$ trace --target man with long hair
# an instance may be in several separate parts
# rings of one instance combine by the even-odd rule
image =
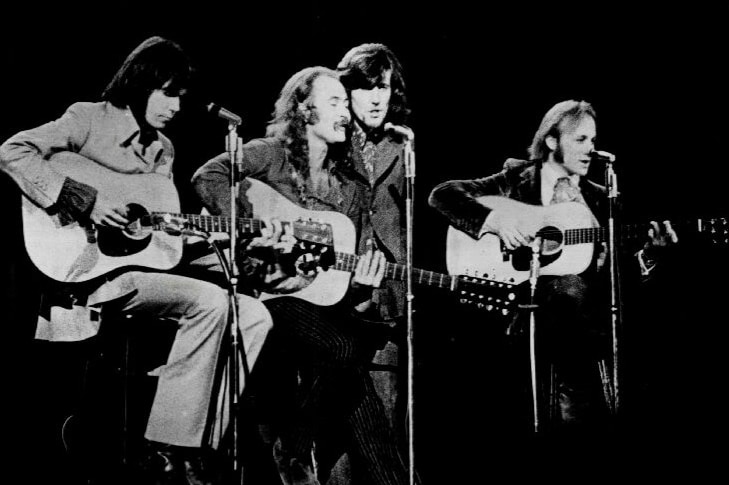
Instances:
[[[588,179],[587,175],[595,154],[596,116],[594,108],[585,101],[568,100],[556,104],[545,114],[529,149],[530,160],[508,159],[502,171],[490,176],[473,180],[455,180],[442,183],[434,188],[429,197],[430,205],[444,215],[454,227],[477,239],[487,233],[497,234],[508,251],[530,245],[545,222],[545,207],[570,201],[587,207],[594,223],[606,224],[608,204],[606,189]],[[558,379],[559,423],[564,424],[559,429],[585,429],[603,421],[606,407],[598,405],[602,392],[599,385],[597,360],[605,355],[608,316],[605,255],[602,245],[597,244],[593,259],[588,268],[579,274],[540,276],[537,288],[537,318],[539,335],[546,337],[549,359],[554,363]],[[677,237],[667,221],[663,226],[653,222],[644,247],[635,253],[633,268],[640,269],[646,279],[653,269],[663,246],[677,241]]]
[[[385,129],[387,123],[409,130],[405,126],[410,112],[407,105],[406,89],[402,65],[390,48],[380,43],[365,43],[350,49],[340,61],[337,67],[349,96],[352,125],[349,140],[354,175],[365,187],[362,236],[361,245],[370,240],[385,254],[387,260],[402,264],[406,262],[405,166],[403,157],[405,140],[401,131]],[[371,332],[381,332],[383,344],[373,360],[381,364],[398,366],[403,345],[405,286],[403,281],[388,280],[373,292],[372,304],[366,313],[369,319],[379,323],[372,326]],[[373,372],[373,378],[378,391],[386,404],[389,419],[395,428],[404,432],[405,404],[401,396],[397,372]],[[361,246],[360,251],[367,249]]]
[[[390,261],[402,263],[405,259],[405,219],[404,209],[405,189],[403,151],[404,140],[402,135],[392,130],[385,130],[386,122],[400,127],[406,123],[409,113],[401,64],[390,49],[382,44],[370,43],[360,45],[348,51],[338,65],[342,83],[349,94],[352,125],[350,138],[352,163],[356,177],[367,186],[365,201],[362,244],[371,238]],[[404,296],[402,282],[389,281],[382,289],[375,290],[374,295],[378,317],[391,320],[402,316]]]
[[[94,230],[127,230],[131,216],[121,191],[102,190],[57,171],[51,161],[62,152],[72,152],[76,164],[88,163],[93,169],[117,178],[126,173],[138,177],[148,174],[172,180],[173,147],[171,141],[160,132],[178,113],[192,74],[191,62],[178,44],[160,37],[152,37],[145,40],[130,53],[104,92],[100,102],[81,102],[71,105],[59,119],[14,135],[0,147],[0,166],[19,186],[27,198],[57,220],[59,227],[75,224]],[[160,466],[151,472],[166,483],[187,478],[190,483],[203,483],[202,452],[220,347],[228,316],[228,300],[226,292],[214,284],[160,271],[121,268],[83,283],[69,285],[50,281],[43,295],[36,336],[45,340],[82,340],[97,334],[100,313],[116,312],[147,317],[149,321],[162,318],[176,321],[178,328],[166,364],[155,370],[159,378],[145,433],[152,461]],[[250,360],[254,360],[271,325],[270,316],[258,301],[251,299],[245,305],[247,327],[243,329]]]
[[[342,301],[332,306],[320,306],[295,297],[280,297],[265,301],[275,321],[269,344],[277,343],[287,350],[282,354],[302,377],[292,414],[279,429],[274,448],[274,455],[282,482],[286,484],[322,484],[337,457],[335,453],[317,454],[319,466],[318,478],[314,472],[311,459],[312,445],[317,439],[317,451],[324,451],[318,440],[335,423],[345,424],[339,430],[356,460],[373,484],[404,484],[407,480],[406,469],[396,447],[393,434],[366,367],[374,352],[368,341],[367,328],[361,324],[358,314],[371,304],[372,288],[379,286],[384,274],[385,261],[382,253],[368,249],[358,261],[349,291]],[[243,176],[257,179],[272,186],[285,198],[303,208],[318,211],[334,211],[346,214],[359,230],[362,212],[362,185],[351,177],[351,166],[346,155],[346,131],[350,122],[348,98],[336,72],[323,67],[310,67],[295,73],[285,84],[276,103],[273,117],[268,126],[266,138],[253,140],[243,146]],[[228,185],[229,159],[228,154],[222,154],[203,165],[193,177],[193,183],[205,206],[213,213],[225,213],[229,205]],[[282,291],[291,292],[306,286],[310,282],[305,275],[289,276],[277,270],[273,271],[262,265],[259,283],[270,292]],[[242,212],[250,209],[249,202],[242,191],[238,203]]]

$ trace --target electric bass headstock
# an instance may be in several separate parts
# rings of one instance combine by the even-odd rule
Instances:
[[[513,312],[517,307],[517,286],[512,283],[490,279],[480,276],[462,275],[458,275],[455,289],[460,303],[501,316],[507,316]]]

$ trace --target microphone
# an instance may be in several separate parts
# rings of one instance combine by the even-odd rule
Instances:
[[[412,141],[414,138],[414,132],[410,129],[406,127],[398,125],[395,125],[389,122],[384,124],[384,129],[388,131],[392,131],[402,136],[408,140]]]
[[[241,124],[242,118],[234,113],[214,103],[209,103],[206,108],[208,112],[221,118],[231,123],[237,124]]]
[[[594,161],[595,160],[610,162],[614,162],[616,158],[615,155],[605,151],[596,151],[598,150],[591,152],[591,157]]]

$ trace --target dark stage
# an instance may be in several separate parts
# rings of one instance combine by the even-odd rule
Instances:
[[[186,213],[201,209],[189,189],[189,177],[205,161],[224,150],[226,125],[203,111],[204,104],[213,100],[244,118],[239,133],[245,140],[262,136],[280,88],[290,75],[308,65],[334,66],[349,48],[364,42],[385,42],[403,63],[416,140],[415,267],[445,272],[445,221],[426,205],[427,195],[437,183],[450,179],[479,177],[498,171],[506,157],[523,157],[545,110],[564,98],[589,100],[597,110],[598,148],[616,154],[624,221],[727,216],[729,105],[727,62],[729,50],[728,4],[622,5],[611,2],[557,2],[536,7],[517,1],[506,7],[464,2],[418,2],[344,3],[304,0],[297,2],[213,2],[99,2],[83,6],[51,2],[47,7],[21,2],[2,8],[2,138],[58,117],[74,101],[95,101],[126,55],[146,36],[161,35],[178,41],[196,63],[199,81],[179,119],[167,131],[176,148],[175,176]],[[676,249],[656,286],[644,294],[626,294],[623,372],[623,412],[611,433],[540,439],[529,431],[528,363],[523,348],[504,338],[504,322],[461,308],[448,293],[418,288],[415,297],[415,403],[416,459],[424,484],[501,482],[500,477],[558,480],[638,477],[653,480],[684,477],[698,483],[718,469],[721,444],[728,431],[722,390],[725,380],[727,249],[687,241]],[[23,246],[18,189],[4,176],[0,196],[5,210],[4,249],[0,264],[5,366],[4,402],[9,406],[4,448],[13,454],[9,466],[24,483],[75,483],[60,441],[60,425],[78,400],[82,345],[40,344],[32,340],[39,278]],[[595,163],[589,177],[602,184],[604,166]]]

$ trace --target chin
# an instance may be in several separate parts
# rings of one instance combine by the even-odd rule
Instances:
[[[345,141],[346,140],[346,136],[343,134],[341,135],[337,135],[331,138],[328,142],[329,143],[341,143]]]
[[[369,128],[374,129],[376,129],[382,126],[384,120],[382,119],[376,119],[374,120],[369,120],[366,124]]]

